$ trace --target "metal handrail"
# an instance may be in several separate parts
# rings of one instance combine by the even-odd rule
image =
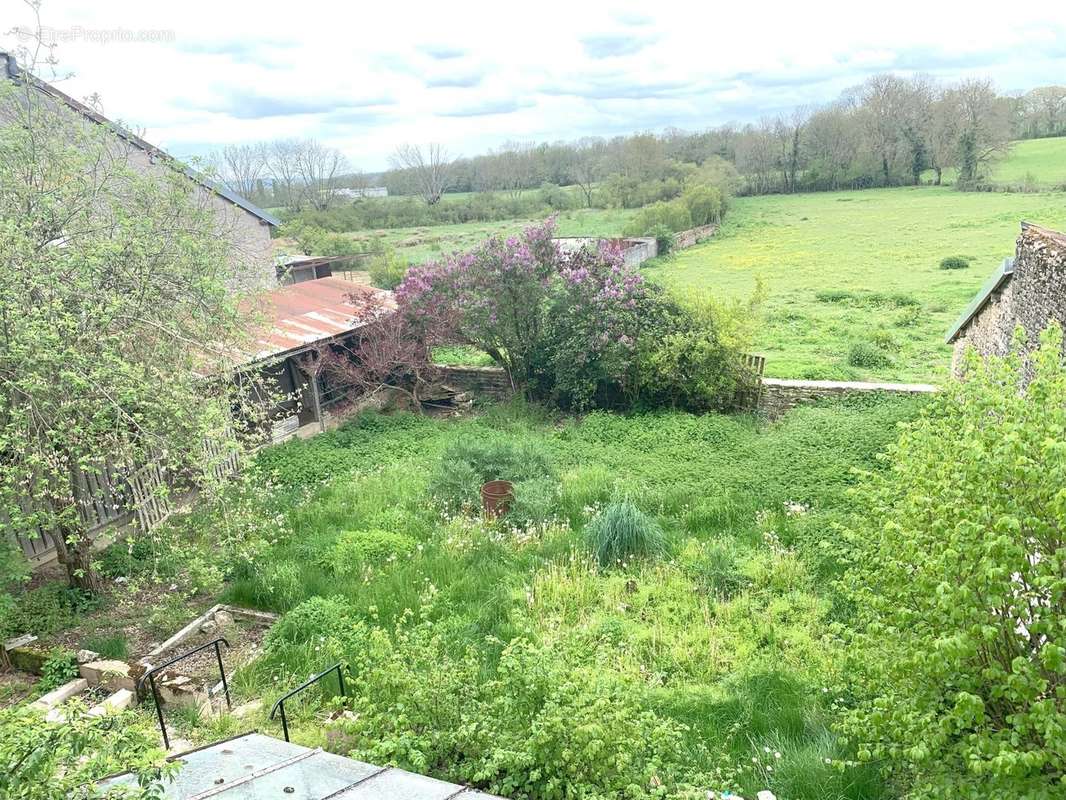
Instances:
[[[310,678],[302,684],[281,697],[273,706],[268,719],[273,720],[276,712],[280,709],[284,738],[286,742],[290,741],[286,714],[285,713],[284,702],[293,696],[304,690],[336,669],[341,697],[346,696],[342,666],[339,662]]]
[[[188,651],[160,665],[150,668],[138,680],[135,685],[136,694],[140,697],[145,679],[149,681],[158,719],[166,749],[171,748],[162,710],[162,704],[154,678],[157,673],[186,658],[214,646],[217,661],[221,676],[227,708],[232,708],[219,644],[225,644],[228,649],[230,644],[223,636],[212,641]]]

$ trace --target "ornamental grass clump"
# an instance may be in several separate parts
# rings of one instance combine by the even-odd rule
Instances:
[[[639,509],[627,498],[612,502],[588,524],[585,530],[586,543],[601,567],[607,567],[638,558],[657,558],[665,552],[665,537],[658,523]]]

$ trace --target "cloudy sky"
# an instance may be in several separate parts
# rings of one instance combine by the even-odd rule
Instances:
[[[58,85],[77,98],[99,93],[105,113],[145,132],[146,138],[180,156],[202,155],[225,143],[310,135],[342,149],[356,166],[367,171],[384,168],[397,142],[441,142],[455,155],[473,155],[510,140],[555,140],[677,127],[695,130],[729,121],[747,122],[802,104],[823,103],[877,71],[926,72],[948,80],[970,75],[991,76],[1002,91],[1066,81],[1066,3],[1029,0],[1023,9],[998,4],[996,13],[978,11],[981,3],[897,0],[884,6],[862,3],[643,1],[639,3],[539,0],[535,3],[461,2],[275,0],[190,0],[162,3],[155,0],[44,0],[42,22],[57,42],[62,71],[73,74]],[[22,0],[0,0],[0,29],[33,26],[34,16]],[[8,32],[0,40],[9,50],[24,37]]]

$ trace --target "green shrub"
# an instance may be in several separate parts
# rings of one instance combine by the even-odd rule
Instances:
[[[108,635],[98,635],[87,638],[84,643],[84,647],[89,650],[100,654],[103,658],[110,659],[125,660],[128,655],[128,644],[125,636],[122,632]]]
[[[852,342],[847,355],[847,362],[849,366],[864,368],[878,368],[890,366],[892,362],[888,355],[873,342],[864,340]]]
[[[150,573],[156,556],[152,538],[145,536],[129,536],[118,538],[98,555],[98,569],[102,575],[112,578],[123,576],[130,577]]]
[[[721,220],[723,210],[723,197],[721,191],[715,187],[704,185],[697,185],[685,190],[680,198],[689,211],[692,226],[697,227]]]
[[[553,183],[544,182],[538,191],[540,202],[545,206],[556,211],[565,211],[576,207],[577,198],[575,194]]]
[[[880,765],[905,796],[935,798],[1060,797],[1066,768],[1066,695],[1058,689],[1066,672],[1066,590],[1061,561],[1066,515],[1062,488],[1066,480],[1066,369],[1062,362],[1062,331],[1054,324],[1042,334],[1040,351],[1027,357],[1032,379],[1021,392],[1022,357],[982,359],[971,353],[964,365],[964,380],[950,382],[889,450],[887,471],[867,475],[846,540],[852,551],[843,588],[853,615],[847,650],[854,697],[844,728],[856,745],[859,760]]]
[[[678,199],[668,202],[657,202],[645,207],[638,211],[624,229],[625,235],[634,236],[642,236],[651,235],[651,231],[661,226],[672,233],[682,231],[692,227],[692,219],[687,205]]]
[[[658,256],[666,256],[674,249],[674,234],[669,227],[661,223],[659,223],[648,229],[643,235],[653,237],[656,241],[656,251]]]
[[[539,525],[550,521],[556,516],[560,493],[558,482],[551,476],[542,476],[519,481],[514,486],[514,497],[507,515],[508,521],[518,525]]]
[[[703,544],[692,539],[683,551],[679,560],[683,570],[694,582],[700,591],[713,596],[720,600],[729,600],[743,590],[750,582],[748,578],[740,572],[735,547],[729,542],[714,542]]]
[[[42,694],[49,692],[79,677],[79,672],[76,655],[72,651],[61,648],[51,650],[41,669],[41,675],[35,687]]]
[[[919,306],[910,306],[904,308],[897,313],[893,320],[894,327],[907,328],[914,327],[920,324],[923,320],[923,312]]]
[[[27,633],[46,635],[74,625],[80,615],[90,612],[100,605],[99,598],[82,590],[70,587],[60,582],[50,582],[17,595],[7,612],[0,620],[4,626],[0,633],[0,639]]]
[[[356,530],[341,533],[330,549],[322,558],[322,565],[338,575],[349,575],[369,567],[380,566],[395,559],[408,556],[415,552],[418,543],[413,539],[403,534],[382,530]]]
[[[970,260],[963,256],[949,256],[942,259],[939,264],[939,268],[943,270],[967,269],[970,265]]]
[[[373,285],[378,288],[391,290],[397,287],[403,280],[409,265],[405,260],[400,257],[392,247],[385,247],[373,255],[369,261],[368,272]]]
[[[339,661],[352,665],[356,657],[367,649],[370,635],[366,624],[357,618],[350,604],[338,597],[325,598],[315,596],[297,605],[286,613],[270,628],[264,640],[262,656],[251,665],[251,675],[267,676],[272,683],[280,679],[284,688]],[[323,682],[321,690],[329,697],[335,685],[330,678]]]
[[[920,301],[912,294],[900,292],[872,292],[867,294],[862,298],[865,303],[875,305],[887,305],[902,308],[920,305]]]
[[[659,524],[641,511],[629,499],[612,502],[585,527],[585,542],[601,567],[618,565],[637,558],[655,558],[665,553],[665,537]]]
[[[445,449],[430,478],[428,492],[440,506],[454,510],[476,508],[480,506],[480,488],[483,483],[493,480],[505,480],[516,482],[554,475],[548,453],[541,442],[532,438],[487,434],[476,436],[463,436],[452,441]]]
[[[869,341],[881,350],[890,351],[895,351],[899,349],[900,345],[891,332],[881,329],[870,332]]]
[[[821,290],[815,293],[815,297],[819,302],[832,303],[837,303],[855,299],[855,294],[851,291],[840,289],[831,289],[829,290]]]
[[[683,785],[689,779],[698,786],[704,777],[693,773],[686,759],[702,749],[685,747],[683,726],[643,705],[639,687],[616,680],[599,669],[580,671],[565,662],[556,651],[519,639],[507,643],[494,666],[482,663],[473,647],[450,652],[435,628],[424,627],[397,633],[395,645],[377,641],[369,654],[357,654],[361,696],[358,713],[338,721],[337,735],[354,757],[375,763],[388,763],[476,787],[505,797],[574,798],[703,797],[706,791]]]
[[[295,607],[286,613],[268,630],[264,640],[264,649],[268,654],[286,644],[308,644],[323,638],[345,636],[352,626],[355,620],[349,604],[340,598],[332,597],[313,597]]]
[[[431,475],[428,490],[430,496],[437,505],[446,510],[453,511],[470,511],[480,508],[480,487],[486,482],[480,473],[468,462],[459,458],[449,460],[446,466],[443,459]]]

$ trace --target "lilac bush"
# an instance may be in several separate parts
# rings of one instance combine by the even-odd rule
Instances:
[[[526,385],[532,380],[536,349],[541,345],[544,306],[564,260],[552,239],[555,225],[550,219],[544,225],[527,228],[520,236],[503,239],[494,236],[472,251],[454,254],[440,261],[409,269],[404,281],[394,291],[400,310],[438,338],[472,344],[490,354],[508,373],[516,385]]]
[[[549,400],[565,408],[580,410],[593,406],[632,405],[644,394],[653,399],[653,387],[642,386],[640,365],[647,362],[647,353],[679,326],[691,328],[692,322],[658,287],[645,281],[635,269],[624,264],[621,247],[608,243],[563,254],[553,240],[554,219],[507,239],[491,238],[470,252],[454,254],[436,263],[411,268],[395,292],[397,303],[409,326],[434,343],[466,343],[482,349],[507,371],[513,385],[536,399]],[[715,330],[702,333],[717,338]]]

